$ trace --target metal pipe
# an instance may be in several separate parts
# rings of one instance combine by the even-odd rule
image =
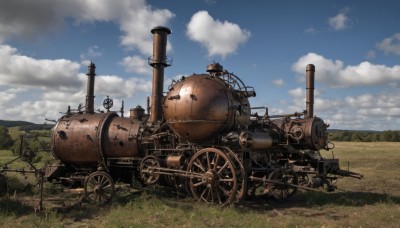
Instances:
[[[150,97],[147,97],[147,105],[146,110],[148,115],[149,115],[151,110],[150,109]]]
[[[308,118],[313,118],[314,114],[313,106],[314,104],[314,91],[315,71],[315,66],[312,64],[308,64],[306,68],[306,112],[307,112],[305,117]]]
[[[91,62],[88,66],[88,70],[87,77],[88,75],[87,91],[85,107],[85,112],[90,114],[94,113],[94,97],[95,99],[94,93],[95,73],[95,68],[96,68],[95,64]]]
[[[168,27],[157,26],[151,30],[151,33],[154,34],[153,39],[153,57],[149,59],[149,65],[153,67],[153,79],[152,86],[151,107],[151,111],[150,115],[149,122],[154,123],[162,119],[162,114],[163,91],[164,77],[164,68],[170,66],[170,62],[167,58],[166,54],[167,40],[167,35],[171,33],[171,31]]]

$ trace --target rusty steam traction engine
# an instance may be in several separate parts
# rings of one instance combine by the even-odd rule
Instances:
[[[245,85],[237,76],[224,70],[218,63],[210,64],[206,74],[194,74],[173,82],[163,96],[164,68],[170,66],[171,62],[166,55],[167,36],[171,31],[165,27],[155,27],[151,31],[154,35],[153,57],[148,60],[153,69],[153,84],[151,101],[146,114],[144,109],[139,106],[130,110],[130,117],[123,117],[123,109],[120,116],[115,112],[109,111],[113,101],[107,98],[103,104],[108,112],[94,112],[94,92],[95,70],[94,64],[89,64],[85,111],[72,111],[68,109],[67,113],[58,120],[52,131],[52,153],[59,160],[46,168],[45,178],[50,181],[56,181],[75,186],[83,185],[86,197],[90,200],[100,204],[108,202],[114,195],[114,184],[116,180],[131,183],[139,181],[145,185],[167,185],[188,190],[191,195],[201,201],[217,203],[224,205],[253,196],[258,188],[278,199],[286,199],[293,195],[298,188],[309,189],[325,187],[330,191],[334,189],[333,181],[337,179],[337,175],[361,178],[361,175],[340,169],[338,159],[324,159],[319,154],[319,149],[330,150],[333,146],[327,142],[327,124],[313,114],[314,68],[311,64],[307,66],[307,106],[305,112],[276,116],[268,115],[268,108],[263,116],[252,114],[248,98],[256,95],[254,89]]]

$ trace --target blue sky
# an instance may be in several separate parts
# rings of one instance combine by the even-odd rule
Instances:
[[[146,97],[151,94],[151,80],[152,68],[147,65],[147,59],[152,53],[152,39],[151,28],[158,25],[170,27],[172,33],[168,38],[168,56],[173,57],[173,65],[165,70],[165,91],[171,80],[194,73],[204,73],[207,65],[215,61],[240,77],[246,85],[254,87],[258,96],[250,99],[251,106],[268,106],[270,114],[282,114],[305,110],[305,68],[310,62],[316,66],[315,115],[321,117],[335,129],[399,130],[400,104],[400,2],[395,0],[369,1],[344,0],[340,1],[317,0],[301,1],[290,0],[270,1],[209,0],[186,1],[102,0],[97,1],[83,0],[1,0],[0,5],[0,91],[1,119],[12,120],[24,120],[40,123],[46,118],[57,119],[69,104],[73,109],[85,101],[87,64],[92,60],[97,66],[95,93],[96,109],[101,108],[102,100],[108,95],[114,99],[114,110],[118,110],[123,99],[126,110],[137,105],[146,106]]]

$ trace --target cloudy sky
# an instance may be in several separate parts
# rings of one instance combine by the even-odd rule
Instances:
[[[92,61],[96,64],[95,109],[101,108],[103,99],[108,95],[115,100],[113,110],[118,110],[123,99],[126,111],[137,105],[146,106],[146,97],[151,94],[151,78],[152,68],[147,65],[147,59],[152,53],[152,36],[150,29],[158,25],[168,26],[173,32],[168,38],[168,56],[173,57],[173,65],[165,70],[165,90],[172,79],[195,73],[204,73],[207,65],[215,61],[240,77],[247,85],[255,88],[258,97],[250,99],[252,106],[268,106],[271,114],[291,113],[305,109],[305,68],[310,62],[316,66],[315,114],[321,117],[335,129],[400,130],[400,1],[394,0],[369,1],[347,0],[336,1],[320,0],[298,1],[294,0],[266,1],[210,0],[183,1],[129,0],[0,0],[0,120],[24,120],[42,124],[47,119],[56,119],[70,106],[75,109],[85,101],[87,64]]]

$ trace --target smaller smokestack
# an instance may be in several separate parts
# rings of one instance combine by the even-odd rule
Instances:
[[[91,62],[88,66],[88,70],[87,77],[88,75],[87,91],[85,107],[85,112],[90,114],[94,113],[94,97],[95,99],[94,92],[95,75],[95,68],[96,68],[95,64]]]
[[[306,68],[306,109],[307,115],[306,113],[306,118],[313,118],[314,115],[313,111],[314,99],[314,92],[315,70],[315,66],[312,64],[308,64]]]

